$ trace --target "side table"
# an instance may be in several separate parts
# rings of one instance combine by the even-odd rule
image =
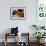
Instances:
[[[7,38],[10,38],[10,36],[16,36],[17,37],[16,41],[17,39],[16,44],[17,42],[16,46],[18,46],[18,34],[16,34],[6,33],[5,36],[5,46],[7,46]]]

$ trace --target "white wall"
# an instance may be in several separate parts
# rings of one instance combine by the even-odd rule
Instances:
[[[19,0],[21,1],[17,0],[1,0],[0,3],[0,34],[4,33],[6,30],[7,29],[13,27],[19,27],[19,32],[29,32],[30,34],[30,36],[32,36],[32,32],[33,32],[31,28],[32,23],[33,24],[36,24],[36,0]],[[26,7],[26,20],[10,20],[10,7]]]

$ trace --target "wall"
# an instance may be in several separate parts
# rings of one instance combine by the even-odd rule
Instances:
[[[19,32],[29,32],[30,34],[30,36],[32,36],[32,32],[35,32],[33,31],[32,31],[31,26],[32,24],[36,24],[36,0],[19,0],[21,1],[17,0],[1,0],[0,3],[0,34],[3,34],[5,32],[9,32],[6,30],[12,27],[17,27],[15,26],[19,27]],[[26,20],[10,20],[10,7],[26,7]]]

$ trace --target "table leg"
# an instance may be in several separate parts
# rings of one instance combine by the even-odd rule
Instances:
[[[17,35],[17,46],[18,46],[18,33]]]
[[[7,46],[7,36],[5,34],[5,46]]]

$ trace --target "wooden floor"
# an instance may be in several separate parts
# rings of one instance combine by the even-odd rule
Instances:
[[[7,46],[15,46],[16,45],[14,41],[14,43],[11,42],[10,44],[9,42]],[[32,43],[34,42],[30,43],[30,46],[37,46],[37,43]],[[5,46],[3,41],[2,44],[0,41],[0,46]],[[46,46],[46,43],[43,43],[45,44],[40,46]],[[24,46],[25,46],[25,45],[24,44]]]

